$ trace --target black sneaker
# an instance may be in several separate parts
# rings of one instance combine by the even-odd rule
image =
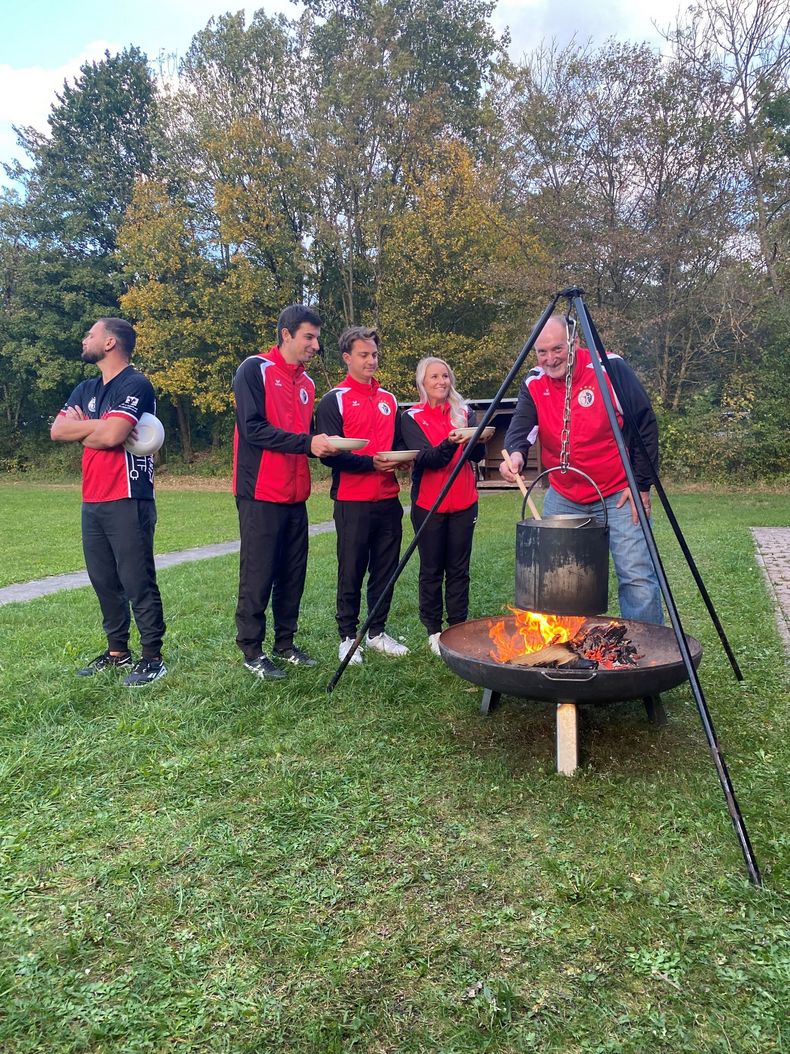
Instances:
[[[124,686],[135,687],[147,685],[165,676],[167,670],[161,658],[154,659],[143,657],[137,663],[132,671],[122,682]]]
[[[109,649],[104,652],[95,658],[84,667],[76,672],[78,677],[89,677],[110,668],[130,668],[134,661],[130,651],[120,655],[111,655]]]
[[[273,656],[277,658],[297,666],[306,667],[315,667],[318,662],[298,647],[294,645],[290,647],[282,650],[274,650]]]
[[[286,677],[286,673],[274,664],[270,658],[265,654],[261,654],[258,658],[245,660],[244,667],[261,679],[266,680],[271,680],[282,679]]]

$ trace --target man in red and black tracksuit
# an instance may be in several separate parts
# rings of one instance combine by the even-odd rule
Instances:
[[[589,352],[576,341],[570,398],[570,464],[594,479],[603,496],[609,527],[609,545],[617,577],[621,617],[657,624],[663,623],[661,589],[639,522],[624,467],[603,402]],[[535,342],[538,367],[531,369],[521,385],[517,406],[504,441],[515,473],[523,468],[530,445],[540,438],[542,462],[547,469],[560,466],[569,358],[565,317],[556,314],[548,320]],[[650,400],[634,372],[618,355],[607,356],[621,391],[623,403],[641,436],[649,459],[626,429],[623,433],[644,511],[650,517],[651,465],[658,464],[658,426]],[[584,514],[603,518],[604,511],[596,489],[573,471],[552,473],[544,502],[543,515]],[[607,374],[605,379],[622,429],[624,420],[621,406]],[[503,463],[499,471],[507,481],[514,482],[513,471]]]
[[[339,338],[340,352],[349,372],[344,380],[321,399],[317,412],[317,426],[330,435],[369,440],[367,446],[357,451],[336,453],[329,463],[333,473],[331,492],[337,536],[338,575],[336,616],[341,642],[338,655],[343,660],[351,649],[357,632],[364,575],[368,572],[367,602],[369,611],[374,607],[398,564],[402,534],[402,508],[399,498],[400,486],[393,472],[403,464],[379,455],[402,448],[398,407],[395,396],[381,387],[375,376],[378,366],[379,337],[375,330],[355,325],[345,330]],[[368,631],[366,646],[396,658],[408,653],[408,649],[384,631],[393,593],[390,589],[385,596]],[[351,663],[362,663],[361,647],[352,654]]]
[[[321,457],[335,453],[326,436],[311,434],[315,388],[304,367],[319,349],[321,318],[305,305],[292,305],[281,312],[277,327],[278,345],[265,354],[250,356],[238,367],[233,384],[236,408],[233,471],[233,486],[240,522],[240,567],[236,641],[243,654],[245,667],[261,679],[280,679],[286,675],[263,651],[266,628],[266,609],[271,598],[274,623],[274,656],[298,666],[314,666],[316,662],[294,643],[306,574],[308,550],[308,525],[306,505],[311,486],[308,456]]]
[[[101,607],[108,648],[77,673],[86,677],[110,668],[127,670],[126,687],[147,685],[167,673],[160,654],[165,626],[155,570],[153,542],[156,519],[153,457],[133,455],[123,445],[144,413],[156,414],[154,390],[145,376],[129,364],[137,337],[131,324],[122,319],[101,318],[92,327],[83,339],[82,361],[98,365],[100,376],[80,383],[71,394],[50,429],[53,441],[79,441],[84,446],[82,464],[82,538],[87,571]],[[130,604],[140,636],[143,658],[135,665],[129,649]]]

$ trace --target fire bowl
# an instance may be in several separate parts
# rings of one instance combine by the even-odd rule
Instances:
[[[439,644],[441,657],[451,670],[464,680],[488,690],[505,695],[547,701],[572,701],[578,703],[609,703],[656,696],[677,686],[687,680],[687,672],[672,628],[606,615],[589,618],[584,625],[594,625],[613,620],[626,624],[628,635],[641,657],[635,666],[616,669],[578,670],[548,669],[501,663],[490,656],[495,647],[488,634],[494,624],[503,620],[503,616],[483,618],[455,625],[441,633]],[[698,668],[702,655],[702,646],[693,636],[685,635],[694,667]],[[504,616],[506,633],[515,633],[514,616]]]

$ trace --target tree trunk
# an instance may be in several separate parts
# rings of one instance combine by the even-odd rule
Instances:
[[[191,439],[191,428],[190,407],[188,399],[183,396],[178,396],[175,401],[175,406],[177,414],[181,449],[184,460],[187,464],[191,463],[193,454]]]

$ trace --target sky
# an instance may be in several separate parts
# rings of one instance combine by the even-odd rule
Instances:
[[[0,38],[0,163],[23,159],[12,126],[31,126],[45,132],[47,115],[66,79],[71,82],[86,61],[99,61],[107,49],[112,54],[134,44],[144,51],[155,70],[170,71],[186,51],[193,35],[205,26],[211,17],[229,10],[238,11],[242,5],[214,0],[125,0],[82,0],[72,5],[59,0],[22,0],[4,10]],[[518,59],[542,40],[556,39],[562,45],[575,36],[577,40],[602,42],[610,37],[651,43],[660,48],[662,40],[653,23],[665,28],[675,19],[679,0],[643,0],[639,5],[630,0],[599,0],[594,4],[570,4],[549,0],[500,0],[492,18],[497,31],[510,30],[512,56]],[[270,14],[282,12],[294,17],[299,6],[286,0],[266,0],[262,3],[243,6],[248,16],[261,6]],[[0,169],[0,185],[8,182]]]

